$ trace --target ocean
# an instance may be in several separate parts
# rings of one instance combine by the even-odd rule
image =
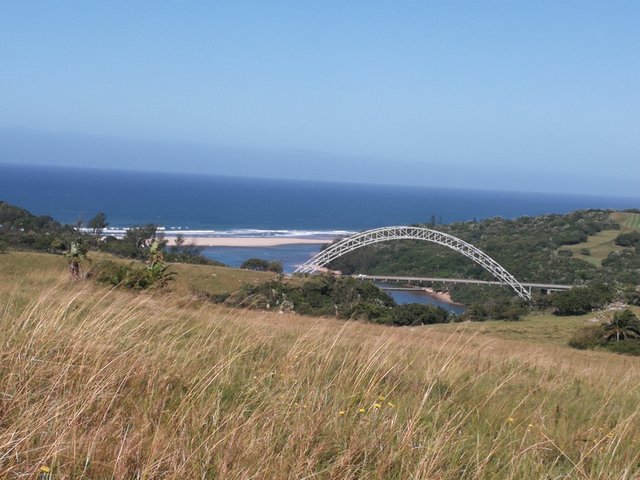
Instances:
[[[23,207],[38,215],[48,214],[65,224],[88,220],[98,212],[105,212],[111,228],[120,229],[140,224],[153,223],[170,230],[192,235],[282,237],[314,237],[327,238],[375,227],[429,222],[446,223],[499,216],[508,218],[549,213],[562,213],[585,208],[640,208],[640,199],[596,196],[453,189],[438,187],[415,187],[248,178],[201,175],[0,164],[0,199]],[[256,257],[282,261],[286,271],[291,271],[319,250],[317,245],[287,245],[276,247],[210,247],[205,249],[205,254],[232,266],[239,266],[246,258]]]

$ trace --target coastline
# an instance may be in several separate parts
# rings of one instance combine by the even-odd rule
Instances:
[[[292,237],[214,237],[192,236],[185,236],[185,245],[192,244],[205,247],[271,247],[289,245],[313,244],[318,245],[332,243],[330,239]],[[170,246],[175,243],[175,237],[171,236],[164,236]]]

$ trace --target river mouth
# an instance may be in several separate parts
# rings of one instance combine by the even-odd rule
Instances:
[[[463,314],[466,310],[466,306],[445,301],[432,293],[422,289],[397,289],[397,285],[395,285],[395,289],[389,289],[394,287],[388,284],[376,282],[375,284],[393,298],[399,305],[414,303],[432,305],[437,306],[457,315]]]

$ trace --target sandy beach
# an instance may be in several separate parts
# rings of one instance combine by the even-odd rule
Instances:
[[[328,243],[332,240],[307,238],[285,237],[280,238],[276,237],[185,237],[185,244],[194,244],[199,246],[212,247],[272,247],[285,245],[308,244],[315,244],[319,245]],[[174,243],[175,237],[165,236],[171,246]]]
[[[463,305],[453,301],[449,292],[437,291],[431,288],[422,288],[422,290],[430,296],[436,299],[449,304],[456,305]]]

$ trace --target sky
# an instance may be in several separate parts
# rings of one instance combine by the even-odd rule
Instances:
[[[440,1],[303,1],[281,2],[34,1],[0,2],[0,163],[51,164],[221,174],[439,186],[637,196],[640,153],[640,1],[604,1]]]

